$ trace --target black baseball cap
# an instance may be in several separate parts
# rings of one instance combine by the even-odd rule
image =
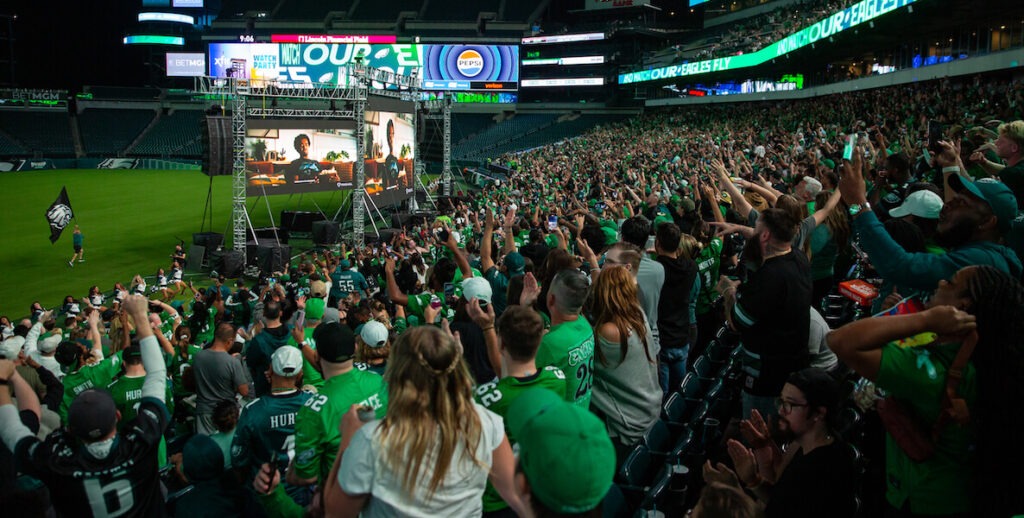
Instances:
[[[68,427],[73,435],[86,442],[93,442],[107,436],[114,428],[117,421],[117,410],[113,399],[108,391],[97,389],[89,389],[78,395],[69,406],[67,421]]]
[[[320,359],[332,363],[342,363],[352,359],[355,354],[355,339],[354,334],[348,327],[336,322],[322,323],[315,328],[313,336]]]

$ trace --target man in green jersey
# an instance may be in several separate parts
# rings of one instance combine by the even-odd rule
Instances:
[[[332,466],[342,438],[337,426],[343,415],[354,404],[370,406],[375,409],[377,418],[383,418],[387,405],[387,391],[382,377],[376,373],[354,369],[355,339],[351,329],[336,322],[318,325],[313,335],[317,345],[321,368],[326,379],[319,394],[309,399],[297,414],[295,426],[295,455],[286,477],[287,483],[298,486],[308,485],[325,480]]]
[[[561,369],[567,377],[566,399],[583,408],[589,408],[593,375],[594,331],[588,321],[580,314],[590,288],[589,278],[578,270],[565,269],[557,273],[553,279],[547,297],[547,304],[551,314],[551,329],[542,339],[536,358],[536,366],[541,367],[552,365]]]
[[[567,395],[565,374],[557,367],[550,365],[539,370],[535,363],[535,358],[543,333],[544,323],[539,314],[526,306],[514,305],[508,307],[496,323],[497,332],[500,339],[501,370],[504,375],[498,380],[478,386],[475,392],[475,399],[483,406],[505,418],[513,401],[526,390],[533,388],[544,388],[552,391],[562,398]],[[488,483],[483,496],[483,510],[487,513],[509,508],[492,485]],[[509,434],[509,442],[515,445],[515,437]],[[509,431],[506,423],[506,434]]]
[[[68,374],[62,380],[64,387],[64,396],[58,412],[61,418],[62,422],[66,422],[69,406],[76,396],[88,389],[106,387],[120,371],[121,365],[121,353],[116,354],[104,359],[98,342],[94,343],[92,350],[87,350],[85,346],[77,342],[66,341],[60,343],[55,354],[57,361],[65,368],[69,369]],[[93,359],[98,357],[99,361]]]
[[[294,455],[296,417],[300,409],[314,394],[300,390],[304,374],[302,355],[296,347],[282,347],[273,353],[269,375],[271,382],[271,390],[269,395],[261,397],[245,406],[239,418],[231,448],[232,467],[241,471],[242,478],[250,482],[263,463],[274,463],[283,476]],[[295,502],[304,506],[309,503],[310,496],[307,490],[288,486],[286,490]]]
[[[145,381],[146,371],[142,363],[141,349],[138,342],[133,342],[122,354],[123,373],[105,387],[113,398],[116,409],[120,412],[121,418],[118,422],[118,433],[124,433],[126,425],[135,419],[142,397],[142,389]],[[158,464],[161,468],[166,465],[167,460],[165,439],[161,438],[158,450]],[[173,414],[173,394],[168,384],[165,394],[165,402],[169,413]]]

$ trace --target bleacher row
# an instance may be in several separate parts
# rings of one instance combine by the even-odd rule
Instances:
[[[662,516],[680,516],[695,505],[703,484],[702,466],[709,458],[713,463],[721,460],[723,450],[720,446],[729,421],[740,416],[740,347],[737,335],[723,326],[679,384],[669,393],[662,406],[660,418],[644,434],[642,440],[627,453],[617,470],[613,485],[604,502],[603,511],[604,518],[647,518],[654,511],[660,511]],[[838,417],[838,433],[843,438],[860,476],[863,477],[867,464],[856,444],[861,433],[862,414],[849,399],[843,406]],[[858,497],[850,505],[859,511],[862,503]]]
[[[159,110],[130,109],[87,108],[76,117],[84,156],[109,157],[120,156],[197,158],[201,155],[200,124],[204,117],[203,110],[175,110],[163,115]],[[72,133],[72,119],[64,109],[13,109],[0,111],[0,156],[15,156],[30,155],[51,158],[75,157],[75,146]]]
[[[521,114],[494,124],[470,117],[453,119],[453,157],[462,160],[476,160],[500,155],[511,151],[532,149],[577,135],[596,126],[620,120],[623,116],[602,114],[567,117],[556,114]],[[460,140],[456,140],[456,135],[464,135]]]
[[[317,0],[224,0],[221,15],[221,19],[244,18],[248,12],[267,12],[274,21],[304,21],[325,19],[333,13],[345,13],[345,19],[357,21],[396,21],[400,12],[415,12],[417,19],[436,21],[461,22],[475,22],[480,12],[498,13],[500,21],[525,22],[541,3],[537,1],[482,0],[469,4],[455,0],[397,0],[389,2],[368,2],[353,0],[343,0],[328,2]]]

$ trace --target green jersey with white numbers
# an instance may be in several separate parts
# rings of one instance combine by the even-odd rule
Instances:
[[[295,452],[294,467],[299,478],[306,479],[316,478],[321,481],[326,480],[342,439],[339,430],[339,424],[343,416],[353,404],[370,406],[376,410],[378,420],[385,415],[387,404],[387,390],[382,377],[375,373],[354,369],[326,380],[318,394],[308,399],[297,415],[295,426]]]
[[[544,335],[536,357],[536,366],[541,367],[552,365],[561,369],[567,377],[566,399],[585,409],[589,409],[593,376],[594,332],[587,319],[580,315],[577,320],[552,326],[549,332]]]
[[[476,401],[486,408],[505,418],[513,401],[525,391],[534,388],[543,388],[553,391],[563,398],[567,393],[566,386],[567,382],[566,377],[562,370],[554,366],[546,366],[531,376],[519,378],[509,376],[477,387],[474,394]],[[483,508],[485,512],[497,511],[508,507],[495,488],[488,481],[483,497]],[[515,438],[509,429],[506,422],[506,434],[511,444],[515,445]]]
[[[120,433],[124,431],[123,426],[136,418],[138,410],[142,397],[142,388],[145,380],[145,376],[132,377],[120,376],[107,385],[106,389],[110,393],[121,416],[117,426]],[[167,465],[166,441],[162,436],[158,448],[158,465],[161,469]],[[169,413],[173,415],[173,397],[171,388],[169,384],[165,393],[165,404]]]
[[[75,372],[67,374],[63,379],[64,395],[58,412],[62,422],[66,423],[68,409],[71,403],[77,395],[86,390],[94,388],[105,388],[121,370],[121,352],[101,360],[97,364],[85,365]]]

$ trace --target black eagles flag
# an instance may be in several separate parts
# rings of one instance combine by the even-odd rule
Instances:
[[[59,195],[46,212],[46,218],[49,224],[51,233],[50,238],[51,243],[55,243],[59,238],[67,225],[74,216],[72,208],[66,191],[66,187],[63,187]]]

